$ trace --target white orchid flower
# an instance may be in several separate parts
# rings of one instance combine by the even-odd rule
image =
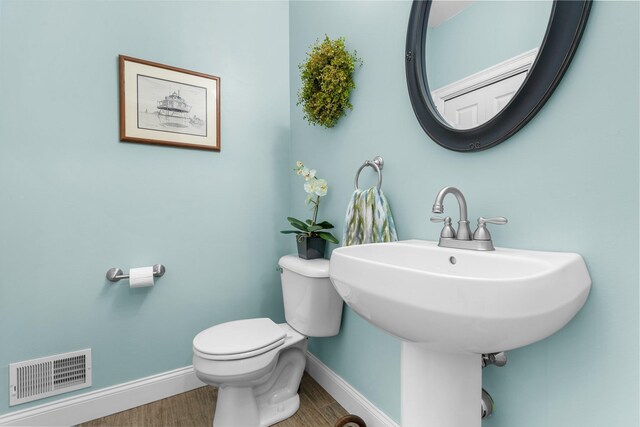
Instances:
[[[327,194],[328,186],[326,180],[322,179],[316,179],[315,181],[314,192],[319,196],[324,196]]]
[[[297,161],[296,166],[298,167],[296,168],[301,168],[303,167],[303,163],[301,161]]]
[[[306,181],[304,185],[304,189],[307,193],[312,194],[316,192],[316,185],[317,181],[315,178],[314,180]]]
[[[316,173],[316,170],[312,169],[310,170],[305,168],[306,170],[304,173],[303,171],[303,175],[306,181],[308,181],[315,177]]]

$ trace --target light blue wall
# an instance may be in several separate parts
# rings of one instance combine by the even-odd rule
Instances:
[[[288,211],[289,194],[279,189],[289,186],[289,91],[288,2],[239,2],[4,1],[0,2],[0,312],[0,413],[30,407],[30,403],[8,409],[8,363],[89,347],[93,349],[93,390],[192,364],[191,340],[197,332],[220,321],[255,316],[267,316],[283,321],[277,257],[289,248],[276,231]],[[118,142],[118,53],[221,76],[221,153]],[[167,272],[152,289],[130,290],[125,282],[113,286],[103,278],[108,268],[144,266],[159,262],[166,264]]]
[[[546,340],[509,353],[510,363],[503,369],[489,368],[484,371],[484,384],[496,401],[498,411],[485,425],[497,427],[569,426],[574,427],[627,426],[638,425],[638,325],[639,79],[639,2],[596,2],[579,49],[567,74],[545,107],[523,130],[502,144],[485,152],[466,154],[447,151],[429,140],[414,116],[405,84],[404,51],[410,1],[292,2],[290,7],[292,160],[299,159],[314,167],[331,185],[321,208],[320,217],[342,225],[355,173],[364,160],[380,154],[385,160],[383,188],[393,209],[400,238],[437,239],[440,227],[427,221],[436,192],[447,184],[461,188],[467,197],[471,217],[503,215],[510,219],[508,225],[491,229],[496,243],[507,247],[578,252],[584,256],[593,280],[591,295],[584,308],[566,328]],[[310,350],[389,415],[399,421],[399,342],[372,327],[347,309],[342,334],[333,339],[312,339]],[[331,130],[310,126],[303,119],[301,109],[295,106],[295,93],[300,86],[297,69],[310,45],[325,34],[333,38],[345,35],[348,48],[357,50],[365,65],[357,71],[352,113]],[[295,176],[291,180],[293,214],[304,216],[303,193]],[[361,185],[374,184],[373,171],[362,172]],[[455,214],[453,200],[445,207]]]
[[[444,185],[456,185],[466,193],[472,215],[505,215],[511,222],[492,231],[498,245],[532,249],[574,251],[584,255],[594,281],[590,299],[575,320],[553,337],[511,353],[508,367],[484,370],[484,383],[497,402],[497,412],[486,426],[626,426],[638,423],[638,176],[639,4],[635,2],[597,2],[571,68],[545,108],[518,134],[490,151],[471,154],[449,152],[429,141],[415,119],[406,91],[403,57],[410,2],[199,2],[26,2],[2,0],[0,4],[0,321],[0,413],[7,412],[7,363],[87,347],[94,349],[94,390],[190,364],[192,335],[211,324],[235,318],[263,315],[282,320],[279,280],[273,267],[278,255],[292,249],[291,239],[276,232],[286,227],[286,215],[307,215],[301,182],[290,170],[295,159],[303,160],[330,182],[330,194],[323,199],[320,216],[341,225],[356,169],[366,158],[385,156],[384,189],[393,207],[400,238],[436,239],[440,228],[428,222],[433,197]],[[222,76],[222,153],[118,143],[117,54],[123,54]],[[346,309],[341,335],[312,341],[310,350],[393,418],[399,419],[399,344]],[[353,98],[355,110],[332,131],[307,125],[294,101],[299,84],[297,67],[311,43],[325,35],[347,37],[348,45],[364,59]],[[148,265],[163,261],[169,270],[153,289],[134,290],[104,282],[106,268]],[[373,173],[364,170],[360,185],[374,184]]]
[[[427,78],[432,91],[540,46],[543,40],[549,19],[552,4],[552,0],[518,1],[475,1],[458,14],[434,28],[429,28],[427,32]]]

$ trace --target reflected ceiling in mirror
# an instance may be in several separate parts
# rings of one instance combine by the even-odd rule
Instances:
[[[476,128],[498,114],[509,102],[525,80],[533,64],[546,32],[552,7],[552,0],[512,0],[508,1],[472,0],[457,1],[445,0],[433,0],[429,14],[425,45],[425,71],[432,101],[439,114],[439,119],[446,125],[459,130]]]

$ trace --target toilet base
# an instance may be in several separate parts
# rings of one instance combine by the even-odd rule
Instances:
[[[213,427],[268,427],[286,419],[294,415],[300,407],[300,399],[298,394],[289,397],[285,400],[276,404],[267,404],[266,402],[260,405],[253,395],[254,391],[251,387],[225,387],[219,389],[216,407],[214,415]],[[242,409],[238,411],[238,402],[242,402]]]
[[[294,415],[299,408],[300,402],[298,391],[306,362],[306,353],[307,341],[305,339],[292,346],[283,350],[278,356],[277,362],[272,372],[265,376],[265,380],[258,380],[259,384],[221,384],[219,388],[213,423],[213,427],[265,427],[270,426]]]
[[[297,393],[295,395],[290,397],[284,401],[279,403],[276,405],[265,406],[259,407],[260,419],[260,427],[265,427],[273,425],[294,415],[300,407],[300,399]]]
[[[253,394],[253,389],[250,387],[227,387],[223,386],[218,389],[218,393],[213,423],[213,427],[256,426],[260,425],[260,415],[256,401]],[[242,406],[242,410],[236,409],[241,401]]]

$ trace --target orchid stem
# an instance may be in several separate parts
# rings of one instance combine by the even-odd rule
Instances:
[[[311,223],[312,226],[316,224],[318,209],[319,208],[320,196],[317,196],[316,200],[311,202],[315,203],[314,204],[313,212],[312,225]]]

